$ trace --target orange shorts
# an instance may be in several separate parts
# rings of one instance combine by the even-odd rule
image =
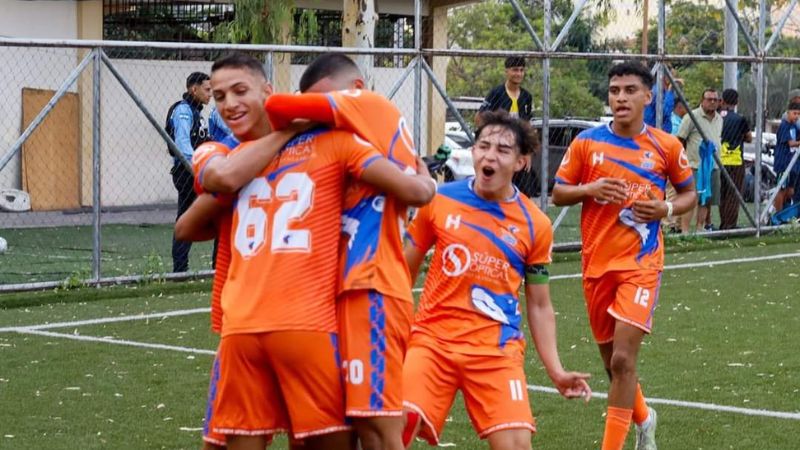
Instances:
[[[338,299],[338,312],[346,396],[346,415],[353,417],[402,416],[403,366],[413,315],[413,303],[385,295],[373,290],[345,291]]]
[[[225,435],[213,431],[210,426],[211,420],[214,414],[214,405],[217,394],[217,386],[220,374],[219,365],[219,358],[217,353],[214,359],[211,372],[206,411],[203,430],[203,441],[219,446],[226,446]]]
[[[333,333],[306,331],[276,331],[276,332],[228,335],[222,338],[218,352],[219,366],[219,377],[213,380],[211,389],[215,394],[211,407],[211,429],[216,433],[224,435],[269,435],[288,430],[296,440],[350,429],[345,425],[343,392],[338,351],[338,336]]]
[[[600,344],[613,341],[616,321],[624,322],[641,329],[646,333],[650,333],[652,326],[653,314],[657,304],[661,279],[661,272],[653,270],[639,270],[637,271],[616,271],[608,272],[597,278],[584,279],[583,286],[590,325],[595,339]]]
[[[535,425],[528,396],[526,379],[524,371],[524,349],[518,346],[510,346],[500,355],[469,355],[448,351],[445,343],[419,333],[413,333],[404,365],[404,407],[419,413],[424,422],[419,435],[433,445],[438,445],[440,436],[457,390],[461,390],[465,405],[473,426],[482,440],[495,431],[523,428],[535,432]]]

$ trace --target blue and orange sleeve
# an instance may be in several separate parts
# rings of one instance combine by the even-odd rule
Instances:
[[[575,185],[579,184],[581,180],[583,161],[583,148],[586,142],[586,139],[577,138],[572,143],[567,150],[561,162],[561,164],[555,176],[555,181],[560,184]]]
[[[416,215],[408,227],[405,238],[422,252],[427,252],[435,241],[433,210],[437,197],[434,197],[433,201],[418,210]]]
[[[532,214],[534,227],[534,239],[529,252],[526,258],[526,265],[535,265],[539,264],[544,265],[551,263],[552,259],[553,237],[553,231],[551,223],[548,217],[539,211],[536,211],[537,214]]]
[[[670,149],[667,174],[671,183],[679,190],[692,185],[693,181],[693,173],[688,160],[685,150],[678,140]]]

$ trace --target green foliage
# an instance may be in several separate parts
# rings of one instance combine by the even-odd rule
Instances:
[[[455,9],[449,18],[450,48],[532,50],[535,44],[511,6],[507,2],[494,0]],[[597,116],[602,114],[603,100],[593,95],[592,82],[596,77],[592,72],[590,63],[585,60],[553,63],[551,73],[551,114],[555,117],[568,115],[575,116]],[[448,68],[448,93],[453,96],[483,97],[493,87],[504,82],[504,71],[502,59],[456,57],[451,59]],[[598,21],[584,15],[578,18],[559,50],[566,51],[593,51],[591,33]],[[541,109],[541,90],[538,83],[541,79],[541,66],[535,61],[529,61],[528,74],[522,86],[534,94],[534,109]],[[571,2],[558,1],[553,6],[556,21],[559,25],[554,27],[554,37],[572,10]],[[542,19],[542,6],[531,2],[523,5],[528,18],[541,35]]]
[[[215,31],[214,36],[218,42],[247,43],[254,44],[287,44],[293,22],[294,0],[234,0],[236,14],[233,20],[225,24],[220,25]]]

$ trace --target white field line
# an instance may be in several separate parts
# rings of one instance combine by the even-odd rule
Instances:
[[[726,412],[754,416],[758,416],[794,420],[800,420],[800,413],[794,412],[785,412],[760,409],[754,409],[713,404],[709,403],[692,402],[686,401],[646,397],[647,404],[661,404],[673,406],[705,410],[719,412]],[[532,385],[527,386],[529,391],[539,392],[553,394],[559,394],[555,388]],[[597,392],[593,392],[591,397],[605,399],[608,397],[608,393]]]
[[[797,258],[800,257],[800,252],[797,253],[788,253],[755,257],[700,262],[666,265],[663,270],[674,270],[692,268],[707,267],[754,262],[781,259]],[[555,275],[550,277],[550,280],[573,279],[582,277],[582,273],[575,273],[573,274]],[[414,288],[412,292],[421,292],[423,288]]]
[[[0,328],[0,332],[13,332],[21,330],[42,330],[58,328],[62,328],[100,324],[138,320],[158,319],[179,316],[211,312],[209,307],[191,309],[179,310],[157,313],[110,317],[67,322],[58,322],[46,324]]]
[[[72,340],[128,346],[149,349],[164,350],[195,354],[214,356],[217,352],[210,350],[124,340],[102,337],[97,337],[20,328],[14,331],[21,334],[30,334],[48,337],[68,339]],[[800,420],[800,413],[784,412],[759,409],[752,409],[705,403],[647,397],[647,401],[651,404],[659,404],[718,412],[725,412],[745,415],[794,420]],[[527,385],[527,389],[531,391],[553,394],[559,394],[555,388],[533,385]],[[592,397],[603,399],[607,398],[607,393],[594,392]]]
[[[151,343],[123,340],[105,337],[99,337],[62,333],[31,329],[26,329],[22,328],[14,331],[21,334],[30,334],[42,336],[67,339],[81,341],[95,342],[143,348],[174,351],[188,353],[207,355],[215,355],[216,351],[185,347]]]

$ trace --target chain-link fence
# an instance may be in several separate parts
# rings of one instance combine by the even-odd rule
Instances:
[[[420,154],[432,154],[443,142],[453,148],[446,175],[457,179],[471,174],[470,145],[475,116],[488,92],[505,83],[505,58],[522,55],[527,63],[522,87],[531,93],[530,119],[542,138],[542,151],[532,159],[531,169],[514,178],[522,191],[537,199],[556,225],[557,247],[574,248],[579,240],[580,207],[555,208],[547,202],[555,173],[568,146],[581,131],[610,121],[605,100],[608,69],[614,61],[631,58],[648,62],[657,78],[653,110],[656,122],[680,127],[679,103],[688,105],[685,117],[702,136],[702,98],[707,87],[721,98],[723,86],[738,85],[740,114],[748,120],[753,142],[744,144],[741,167],[718,171],[723,199],[711,208],[711,225],[739,228],[716,233],[761,233],[771,222],[770,206],[789,170],[774,170],[774,133],[788,102],[789,88],[800,85],[799,37],[776,37],[797,2],[772,10],[775,23],[770,37],[760,16],[744,17],[734,22],[738,54],[717,52],[726,39],[718,25],[697,23],[683,30],[679,27],[696,13],[699,21],[713,13],[722,17],[731,5],[698,11],[680,1],[649,15],[649,31],[642,33],[642,17],[609,18],[583,1],[568,5],[512,1],[490,1],[415,18],[415,49],[350,49],[311,47],[61,41],[0,39],[0,54],[8,64],[3,65],[0,134],[0,234],[9,244],[0,261],[0,290],[173,277],[210,273],[213,245],[173,243],[175,216],[191,201],[191,172],[166,129],[168,111],[185,94],[188,74],[209,71],[213,60],[232,50],[245,51],[262,61],[277,91],[295,91],[304,66],[291,61],[309,61],[320,53],[334,51],[357,55],[369,65],[369,57],[382,61],[369,75],[373,89],[392,98],[410,121]],[[630,34],[595,36],[601,25],[607,29],[632,28]],[[489,18],[499,21],[494,29],[483,30],[472,22]],[[207,125],[213,101],[198,112]],[[506,34],[492,41],[487,36],[507,27]],[[707,224],[690,222],[690,229],[705,229]],[[725,166],[719,153],[714,164]],[[732,81],[722,78],[732,70]],[[680,221],[667,225],[681,229]]]

